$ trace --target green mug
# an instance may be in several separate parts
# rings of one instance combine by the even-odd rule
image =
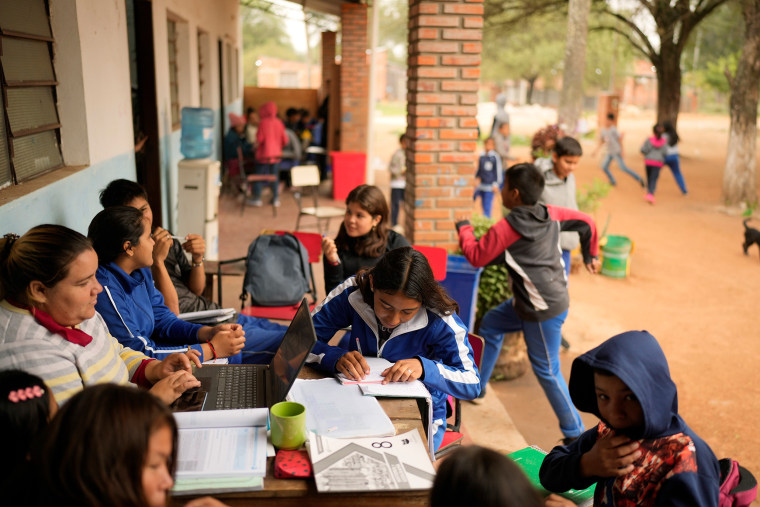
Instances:
[[[298,449],[303,445],[306,440],[306,419],[305,408],[302,404],[294,402],[284,401],[271,406],[270,413],[271,441],[274,446],[279,449],[292,450]]]

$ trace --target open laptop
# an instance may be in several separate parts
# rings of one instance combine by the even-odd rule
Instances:
[[[270,365],[238,364],[218,365],[208,364],[194,371],[194,375],[202,383],[200,388],[186,392],[171,405],[173,411],[199,411],[269,407],[284,400],[317,340],[307,301],[304,297],[279,346]]]

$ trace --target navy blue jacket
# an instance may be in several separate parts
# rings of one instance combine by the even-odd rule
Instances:
[[[544,460],[540,470],[540,479],[543,486],[550,491],[561,492],[571,489],[583,489],[596,482],[594,506],[717,506],[720,474],[717,460],[711,449],[678,415],[677,389],[670,376],[667,360],[655,338],[646,331],[631,331],[613,337],[573,361],[569,385],[572,401],[579,410],[595,414],[602,420],[598,426],[587,431],[569,445],[555,447]],[[594,378],[594,369],[606,370],[619,378],[634,394],[641,404],[644,422],[642,427],[617,432],[638,441],[643,455],[634,463],[634,471],[620,477],[581,477],[580,472],[580,460],[582,455],[590,450],[599,437],[616,429],[602,419],[597,406]]]

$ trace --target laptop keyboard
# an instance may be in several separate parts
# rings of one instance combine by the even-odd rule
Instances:
[[[250,365],[228,365],[220,369],[218,376],[216,407],[217,410],[249,408],[257,407],[257,387],[258,377],[256,368],[251,368]]]

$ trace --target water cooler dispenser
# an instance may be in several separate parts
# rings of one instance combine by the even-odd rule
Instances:
[[[206,244],[205,259],[218,260],[219,245],[218,234],[218,204],[221,181],[220,176],[220,162],[209,159],[213,149],[214,118],[212,110],[205,108],[182,108],[182,123],[181,152],[186,158],[178,162],[178,226],[175,235],[184,236],[191,233],[202,235]]]

